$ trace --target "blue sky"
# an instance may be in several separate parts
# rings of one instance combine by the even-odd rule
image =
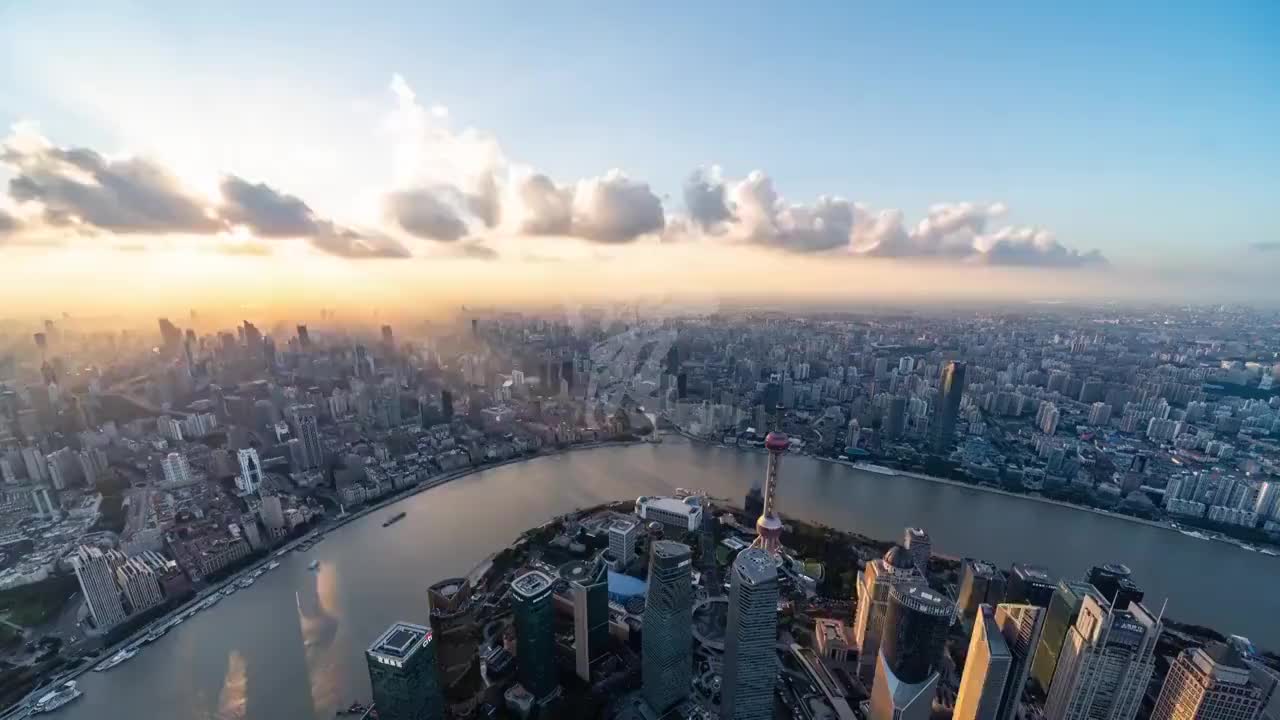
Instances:
[[[352,109],[384,97],[392,73],[403,75],[423,103],[447,106],[452,122],[493,133],[507,155],[558,178],[586,178],[616,167],[650,183],[671,209],[680,207],[681,183],[695,167],[718,164],[733,178],[764,168],[787,200],[810,202],[820,194],[836,194],[880,208],[901,208],[912,223],[934,202],[1004,202],[1011,221],[1050,228],[1067,246],[1100,249],[1116,264],[1189,265],[1256,242],[1280,242],[1280,132],[1280,3],[887,3],[883,4],[683,3],[366,3],[339,8],[327,3],[115,3],[79,4],[8,0],[0,16],[0,126],[33,119],[54,143],[103,149],[147,147],[137,109],[118,118],[93,91],[103,77],[123,78],[119,100],[190,118],[228,118],[200,128],[198,136],[253,126],[253,115],[273,103],[295,109],[289,121],[316,125],[344,154],[371,155]],[[273,179],[310,198],[332,191],[333,178],[311,182],[282,173]],[[353,168],[351,175],[377,177],[372,168]],[[237,92],[251,99],[234,109]]]

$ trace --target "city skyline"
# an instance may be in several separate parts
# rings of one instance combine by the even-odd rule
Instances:
[[[1208,18],[1183,12],[1115,11],[1104,25],[1086,15],[992,6],[987,14],[821,8],[805,27],[769,11],[744,11],[730,34],[709,5],[657,42],[630,28],[670,24],[669,10],[606,9],[599,17],[578,17],[562,6],[537,17],[497,17],[483,5],[439,19],[400,5],[356,16],[330,10],[300,19],[282,7],[231,33],[226,20],[184,10],[160,19],[143,3],[117,3],[74,14],[29,4],[4,10],[3,146],[0,156],[0,250],[16,278],[0,294],[7,305],[30,303],[34,291],[58,287],[65,308],[133,309],[161,301],[290,305],[336,298],[365,306],[457,303],[476,295],[510,302],[626,295],[904,300],[1125,299],[1272,300],[1265,282],[1280,262],[1280,235],[1266,198],[1274,177],[1280,107],[1265,31],[1273,9],[1234,5]],[[336,55],[273,41],[298,30],[345,47]],[[60,33],[77,41],[82,53],[58,53]],[[118,291],[123,277],[144,279],[126,295]],[[768,61],[742,47],[776,47]],[[803,282],[777,283],[778,269]],[[593,32],[568,33],[574,20]]]

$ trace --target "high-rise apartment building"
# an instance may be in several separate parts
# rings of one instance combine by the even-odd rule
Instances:
[[[777,673],[776,643],[779,592],[777,566],[772,556],[763,549],[749,548],[739,553],[733,564],[731,573],[720,712],[721,720],[768,720],[773,717],[774,691]]]
[[[884,557],[867,562],[864,570],[859,572],[856,585],[857,597],[853,629],[854,639],[859,649],[857,673],[864,684],[870,685],[876,671],[876,661],[889,604],[890,589],[895,586],[925,585],[926,581],[905,549],[895,546],[888,551]]]
[[[324,450],[318,428],[318,415],[317,408],[313,405],[308,404],[294,407],[294,411],[299,434],[303,447],[303,462],[306,469],[320,468],[324,462]]]
[[[930,427],[930,449],[935,453],[941,453],[948,449],[953,442],[956,422],[958,415],[964,388],[966,367],[963,362],[951,361],[942,368],[939,384],[939,401],[934,420]]]
[[[1264,689],[1253,682],[1252,670],[1244,657],[1228,644],[1213,643],[1206,647],[1184,650],[1171,665],[1151,715],[1151,720],[1256,720],[1261,713],[1264,699]]]
[[[83,545],[71,556],[71,562],[80,585],[81,591],[88,605],[95,626],[100,630],[107,630],[122,622],[126,616],[122,603],[113,568],[109,558],[99,547]]]
[[[995,622],[1004,638],[1011,657],[1009,672],[996,720],[1014,720],[1017,716],[1021,699],[1027,683],[1034,654],[1038,646],[1047,612],[1046,608],[1030,604],[1003,603],[996,606],[994,616]]]
[[[1012,654],[997,623],[993,607],[983,602],[976,610],[965,663],[952,716],[953,720],[999,720],[1001,703],[1009,680],[1013,662]]]
[[[689,546],[674,541],[662,540],[653,543],[650,554],[649,576],[642,627],[642,695],[651,709],[660,716],[689,695],[692,677],[692,555]]]
[[[924,586],[895,586],[890,591],[890,598],[871,696],[870,720],[927,720],[931,715],[932,703],[940,676],[936,669],[940,663],[948,629],[954,617],[955,607],[950,601]]]
[[[116,567],[116,579],[127,600],[133,613],[142,612],[163,602],[164,598],[155,569],[141,558],[130,558]]]
[[[1133,720],[1155,668],[1154,650],[1162,628],[1161,620],[1139,603],[1132,603],[1124,610],[1115,609],[1105,600],[1093,595],[1085,595],[1077,620],[1067,634],[1049,691],[1044,713],[1046,720]]]
[[[191,471],[186,457],[179,452],[171,452],[161,461],[161,465],[164,481],[169,484],[189,483],[192,479]]]
[[[385,631],[366,651],[366,659],[371,683],[373,700],[380,720],[443,720],[443,707],[437,683],[432,629],[423,626],[398,621]]]
[[[242,493],[247,494],[258,492],[263,478],[261,463],[256,448],[243,448],[238,451],[238,457],[240,468],[240,473],[236,479],[236,486]]]
[[[554,653],[554,615],[552,603],[553,578],[540,571],[534,570],[517,577],[512,583],[511,590],[514,603],[515,624],[517,635],[518,678],[523,687],[532,694],[537,701],[544,702],[555,697],[559,691]]]
[[[572,561],[560,567],[559,576],[569,584],[569,593],[573,606],[575,665],[576,674],[585,682],[591,682],[591,663],[601,655],[608,642],[608,592],[607,569],[602,559],[598,557],[591,561]]]

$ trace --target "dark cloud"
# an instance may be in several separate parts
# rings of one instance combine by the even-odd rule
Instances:
[[[720,228],[722,224],[732,219],[733,214],[728,204],[725,184],[715,170],[708,171],[701,169],[696,170],[686,179],[683,189],[683,197],[690,219],[705,230],[711,231]]]
[[[17,219],[0,208],[0,240],[12,233],[16,232],[19,226]]]
[[[572,230],[573,197],[571,189],[558,187],[547,175],[537,174],[525,179],[520,185],[518,192],[521,205],[521,216],[520,229],[523,233],[533,235],[570,235]]]
[[[309,239],[311,244],[322,251],[337,256],[352,259],[400,259],[412,257],[408,249],[392,238],[383,235],[363,233],[322,221],[318,233]]]
[[[221,216],[229,223],[246,227],[259,237],[268,238],[306,238],[320,233],[319,221],[309,206],[299,198],[278,191],[263,183],[252,183],[236,176],[227,176],[220,185],[224,203],[220,209]]]
[[[450,188],[424,188],[390,193],[383,200],[385,213],[388,219],[410,234],[420,238],[452,243],[468,234],[468,226],[460,214],[456,204],[460,194]]]
[[[1269,252],[1280,251],[1280,241],[1260,241],[1256,242],[1253,242],[1248,245],[1249,250],[1256,252]]]
[[[0,160],[15,172],[9,183],[9,194],[16,202],[40,204],[45,223],[58,226],[79,224],[119,234],[143,234],[208,233],[217,231],[221,224],[212,217],[206,204],[186,191],[171,173],[143,157],[111,160],[88,148],[59,148],[45,142],[31,143],[6,142],[0,154]]]

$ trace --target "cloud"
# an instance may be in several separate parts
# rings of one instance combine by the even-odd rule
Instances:
[[[363,233],[326,222],[320,224],[320,232],[309,239],[311,244],[324,252],[340,257],[351,259],[402,259],[412,257],[412,253],[398,241],[385,235],[373,233]]]
[[[726,190],[719,167],[713,167],[708,170],[698,168],[686,179],[683,189],[683,197],[690,219],[704,230],[712,231],[721,227],[723,223],[732,219],[733,214],[729,207],[726,195]]]
[[[468,226],[456,204],[457,192],[447,188],[421,188],[414,190],[405,190],[388,193],[383,199],[384,213],[388,220],[407,232],[420,238],[451,243],[468,234]]]
[[[187,191],[170,172],[148,159],[135,157],[109,159],[88,148],[65,148],[54,146],[29,126],[21,126],[0,145],[0,162],[14,170],[8,189],[11,198],[20,203],[35,203],[41,207],[44,223],[55,226],[86,226],[117,234],[194,234],[216,232],[220,225],[200,199]]]
[[[754,171],[740,181],[730,183],[724,180],[716,167],[709,170],[696,170],[685,183],[684,196],[691,224],[714,236],[720,236],[728,240],[765,246],[800,253],[822,252],[848,246],[860,211],[853,203],[838,197],[822,196],[813,205],[787,203],[781,198],[769,176],[760,170]]]
[[[976,257],[984,263],[994,265],[1056,267],[1064,268],[1107,265],[1107,260],[1096,250],[1082,252],[1067,248],[1057,241],[1051,233],[1043,229],[1032,227],[1004,227],[990,235],[979,237],[976,242]]]
[[[0,208],[0,240],[11,234],[15,233],[19,228],[19,224],[17,219]]]
[[[318,234],[320,230],[319,223],[310,207],[299,198],[278,191],[263,183],[252,183],[233,175],[225,177],[220,186],[223,202],[219,209],[221,217],[233,225],[241,225],[251,230],[258,238],[305,238]]]
[[[597,242],[613,244],[630,242],[645,234],[661,232],[666,222],[661,200],[652,191],[647,183],[632,180],[616,169],[603,176],[580,181],[574,194],[572,235]]]
[[[217,253],[225,255],[238,256],[245,256],[260,257],[272,255],[272,249],[270,245],[253,240],[246,240],[239,242],[228,242],[217,245],[214,250]]]
[[[1248,244],[1248,249],[1254,252],[1273,252],[1280,251],[1280,241],[1256,241]]]
[[[467,242],[457,246],[457,250],[461,256],[468,258],[482,260],[496,260],[499,256],[497,252],[491,248],[479,242]]]

